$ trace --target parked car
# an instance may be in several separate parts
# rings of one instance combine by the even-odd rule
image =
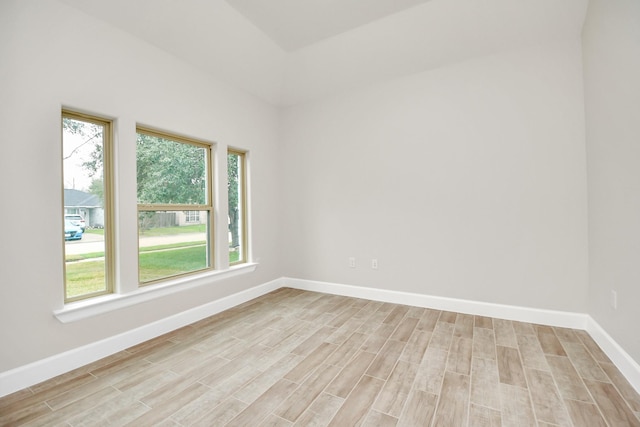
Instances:
[[[64,232],[65,240],[78,240],[82,239],[83,233],[83,229],[79,226],[75,224],[73,220],[65,219],[65,227]]]
[[[86,227],[84,218],[80,215],[78,214],[65,214],[65,221],[70,220],[74,225],[78,226],[82,229],[82,233],[84,233]]]

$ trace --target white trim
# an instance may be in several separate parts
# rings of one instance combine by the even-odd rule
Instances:
[[[62,309],[54,311],[54,315],[63,323],[73,322],[154,299],[182,291],[239,275],[254,272],[258,264],[254,263],[247,263],[231,267],[227,270],[210,272],[178,278],[157,284],[139,288],[132,292],[124,294],[111,294],[70,303],[65,305]]]
[[[590,315],[588,318],[586,330],[589,334],[616,366],[638,393],[640,393],[640,366],[594,319]]]
[[[371,300],[429,308],[498,318],[533,323],[578,329],[585,329],[587,322],[587,314],[498,304],[451,298],[365,287],[289,278],[283,278],[285,285],[292,288],[360,298]]]
[[[93,362],[117,352],[218,313],[275,290],[281,288],[281,279],[277,279],[270,282],[265,283],[171,316],[120,334],[92,343],[7,371],[0,373],[0,397],[33,385]]]

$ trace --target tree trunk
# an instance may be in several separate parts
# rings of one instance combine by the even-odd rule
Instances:
[[[240,246],[239,237],[238,209],[229,211],[230,223],[229,227],[231,234],[231,248],[235,248]]]

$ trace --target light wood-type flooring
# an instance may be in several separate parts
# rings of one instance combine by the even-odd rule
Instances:
[[[126,350],[76,370],[0,399],[0,425],[78,426],[83,425],[178,426],[446,426],[640,426],[640,397],[586,332],[284,288],[224,312]]]

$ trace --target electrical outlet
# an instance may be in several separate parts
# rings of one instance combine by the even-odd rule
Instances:
[[[355,257],[349,257],[348,260],[348,264],[350,268],[355,268],[356,266],[356,262]]]
[[[374,269],[378,269],[378,260],[374,258],[374,259],[371,260],[371,268]]]
[[[611,298],[610,303],[612,308],[615,310],[617,309],[617,292],[613,290],[611,292]]]

